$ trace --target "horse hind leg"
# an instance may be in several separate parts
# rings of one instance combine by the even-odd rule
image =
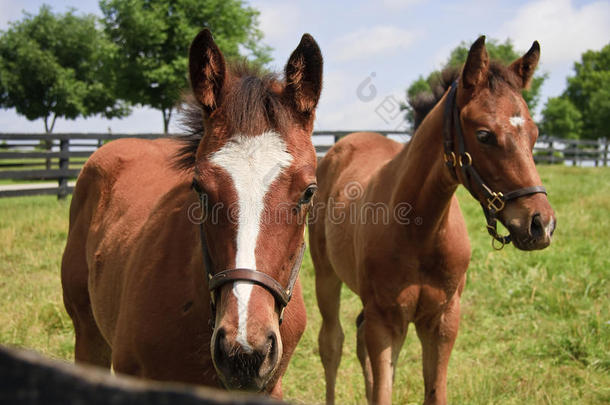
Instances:
[[[365,383],[366,396],[368,403],[372,403],[372,393],[373,381],[371,363],[366,346],[364,335],[364,311],[363,309],[356,319],[357,335],[357,355],[361,365],[363,372]]]
[[[318,305],[322,318],[322,324],[318,338],[319,350],[325,373],[326,387],[326,404],[334,404],[335,400],[335,386],[337,373],[341,358],[344,336],[339,317],[341,282],[334,272],[329,264],[325,263],[321,265],[314,260],[316,271],[316,293]]]
[[[61,274],[64,304],[68,313],[72,320],[75,332],[75,362],[80,363],[85,363],[109,369],[111,365],[111,348],[101,333],[93,315],[88,288],[88,269],[84,252],[84,246],[76,246],[69,240],[63,256]]]

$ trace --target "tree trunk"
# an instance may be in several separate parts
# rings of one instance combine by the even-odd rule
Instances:
[[[54,114],[50,127],[48,121],[49,116],[44,117],[45,133],[47,135],[52,133],[56,120],[58,114]],[[45,140],[41,142],[41,146],[49,153],[52,149],[53,144],[52,140]],[[46,169],[48,170],[52,169],[52,162],[50,157],[47,157],[45,163]]]
[[[166,136],[168,133],[169,124],[170,122],[173,109],[173,108],[169,107],[171,108],[165,109],[164,108],[160,111],[162,111],[163,118],[164,132],[163,132]]]

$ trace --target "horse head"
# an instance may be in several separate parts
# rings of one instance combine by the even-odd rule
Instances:
[[[306,33],[286,63],[283,79],[252,66],[227,64],[208,30],[202,30],[193,41],[189,53],[189,73],[194,98],[188,116],[189,125],[202,135],[195,142],[192,160],[194,177],[193,184],[201,199],[204,216],[201,226],[205,265],[211,290],[213,335],[211,341],[212,358],[219,377],[227,388],[255,391],[262,391],[273,378],[282,357],[283,348],[280,327],[284,307],[290,298],[302,254],[305,219],[316,185],[316,153],[311,141],[315,112],[322,86],[322,55],[314,39]]]
[[[485,37],[481,36],[471,47],[464,67],[455,87],[455,104],[458,117],[453,120],[460,123],[454,130],[455,155],[446,154],[446,160],[455,166],[457,175],[461,182],[482,205],[488,220],[489,231],[497,240],[504,241],[512,240],[517,248],[524,250],[543,249],[549,245],[556,225],[556,220],[534,163],[532,151],[538,136],[538,129],[531,116],[521,91],[529,86],[540,56],[540,45],[535,41],[527,53],[506,67],[496,62],[490,62],[485,46]],[[495,230],[495,218],[499,219],[510,232],[510,239],[498,235]]]

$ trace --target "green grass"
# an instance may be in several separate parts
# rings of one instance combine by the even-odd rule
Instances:
[[[73,355],[73,332],[71,322],[63,307],[61,288],[59,276],[61,257],[67,234],[68,202],[58,202],[56,197],[39,197],[5,198],[0,200],[0,343],[32,348],[52,357],[71,359]]]
[[[459,198],[468,223],[473,250],[467,285],[462,298],[462,319],[459,334],[449,366],[448,388],[450,404],[602,404],[610,402],[610,168],[576,168],[543,166],[539,170],[559,220],[552,247],[540,252],[522,252],[509,245],[499,253],[493,250],[484,227],[484,219],[479,207],[463,189],[459,189]],[[52,197],[0,198],[0,343],[28,347],[57,358],[73,359],[73,335],[71,323],[63,308],[59,278],[60,261],[67,230],[68,204]],[[322,403],[324,399],[324,376],[317,350],[317,335],[321,321],[315,301],[313,270],[308,254],[301,272],[308,314],[308,325],[283,382],[285,399],[298,403]],[[344,288],[341,313],[346,337],[338,379],[337,403],[364,403],[363,379],[356,355],[355,319],[361,308],[359,299]],[[419,404],[423,399],[419,340],[411,327],[400,357],[394,387],[394,403]]]

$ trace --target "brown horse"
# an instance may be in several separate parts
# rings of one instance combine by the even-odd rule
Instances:
[[[508,67],[489,61],[482,36],[472,46],[459,79],[428,114],[410,142],[405,146],[373,133],[356,133],[341,139],[320,162],[318,171],[319,191],[316,198],[316,218],[310,226],[310,246],[316,272],[316,291],[322,322],[319,338],[320,353],[325,370],[327,403],[333,403],[336,375],[340,360],[343,336],[339,318],[340,292],[342,282],[361,297],[364,308],[358,320],[358,356],[364,372],[367,397],[374,404],[391,403],[394,368],[410,322],[414,323],[423,348],[423,372],[425,387],[425,404],[446,404],[446,373],[451,350],[458,331],[460,301],[470,257],[470,245],[464,220],[454,194],[459,184],[464,185],[483,206],[492,235],[502,244],[510,241],[495,232],[496,218],[506,225],[516,246],[522,250],[541,249],[549,245],[555,224],[554,216],[533,161],[532,149],[537,137],[537,130],[520,92],[530,81],[539,58],[539,47],[537,41],[526,54]]]
[[[282,397],[281,378],[306,324],[306,315],[298,275],[303,247],[304,221],[315,186],[316,155],[311,140],[315,110],[322,86],[322,56],[314,39],[306,33],[285,66],[285,80],[242,66],[228,66],[208,30],[204,30],[195,37],[189,52],[190,78],[194,97],[186,114],[191,133],[181,139],[139,140],[118,140],[105,145],[88,160],[78,179],[70,212],[70,229],[61,267],[65,306],[73,321],[76,335],[75,360],[146,378],[175,381],[270,393],[274,397]]]

